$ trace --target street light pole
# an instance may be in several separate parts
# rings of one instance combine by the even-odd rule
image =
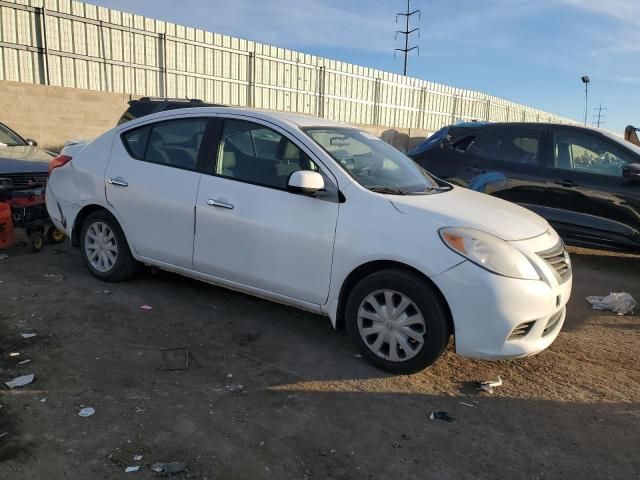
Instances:
[[[589,76],[585,75],[586,76],[582,76],[581,80],[585,85],[585,103],[584,124],[586,127],[587,123],[588,105],[588,84],[590,83],[590,79]]]

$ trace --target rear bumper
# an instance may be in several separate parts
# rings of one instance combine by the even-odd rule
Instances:
[[[47,186],[45,197],[47,210],[52,222],[57,229],[63,231],[68,238],[71,238],[74,220],[80,209],[80,207],[70,202],[65,201],[55,196],[51,187],[51,182],[49,182]]]
[[[565,319],[566,305],[570,296],[572,285],[571,277],[561,284],[545,280],[521,280],[499,276],[486,271],[467,261],[440,275],[432,278],[447,300],[453,316],[456,353],[466,357],[489,360],[511,359],[535,354],[545,349],[554,341],[561,329]]]

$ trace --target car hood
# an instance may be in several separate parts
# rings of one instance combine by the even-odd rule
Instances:
[[[435,223],[437,228],[448,226],[459,227],[469,227],[484,231],[508,241],[521,240],[538,236],[546,232],[550,227],[546,220],[531,211],[512,203],[484,194],[459,187],[455,187],[450,191],[427,195],[387,196],[393,205],[403,214]]]
[[[7,147],[0,147],[0,174],[26,173],[39,172],[48,172],[48,162],[53,158],[53,155],[41,149],[31,146],[9,146]]]

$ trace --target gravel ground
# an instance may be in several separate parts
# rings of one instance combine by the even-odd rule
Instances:
[[[64,479],[158,478],[149,466],[156,461],[183,461],[189,470],[175,478],[222,479],[334,479],[599,478],[638,478],[640,474],[640,316],[619,316],[590,310],[583,297],[625,290],[640,300],[640,257],[574,249],[574,291],[563,332],[549,349],[535,357],[492,363],[459,358],[450,349],[433,367],[412,376],[390,376],[371,367],[356,355],[344,332],[334,332],[327,319],[162,272],[143,271],[127,283],[106,286],[87,273],[76,250],[50,247],[36,255],[16,246],[0,264],[0,347],[8,347],[21,331],[38,333],[14,349],[21,357],[0,357],[0,379],[4,382],[19,374],[35,373],[35,383],[18,390],[0,390],[0,479]],[[160,349],[188,346],[191,353],[189,370],[167,371]],[[477,392],[475,382],[500,376],[505,382],[493,395]],[[452,423],[428,419],[431,411],[445,411],[456,417]],[[89,405],[97,411],[89,418],[78,417],[79,410]],[[184,352],[172,352],[168,361],[178,364]],[[141,465],[139,472],[124,474],[126,466]],[[18,366],[17,360],[27,358],[32,362]]]

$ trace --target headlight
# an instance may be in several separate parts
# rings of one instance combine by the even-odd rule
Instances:
[[[491,234],[475,229],[463,227],[444,227],[439,230],[440,237],[449,248],[481,267],[499,275],[521,279],[536,280],[540,279],[536,270],[526,256],[507,242]]]

